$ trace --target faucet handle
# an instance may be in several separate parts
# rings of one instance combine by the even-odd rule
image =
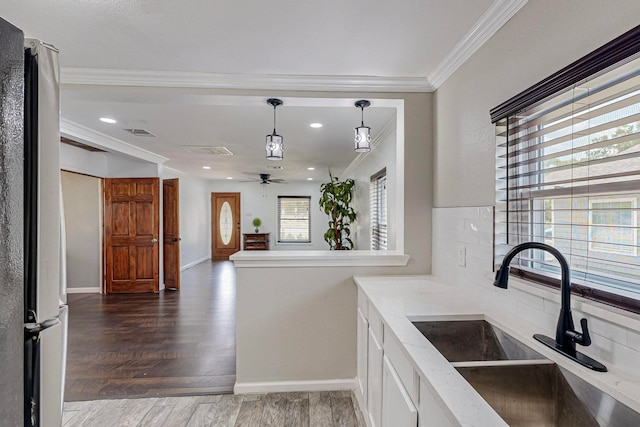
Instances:
[[[587,318],[582,318],[580,321],[581,326],[582,330],[581,339],[578,343],[579,344],[586,347],[591,345],[591,340],[589,332]]]
[[[565,335],[574,343],[576,343],[586,347],[587,346],[591,345],[591,340],[588,327],[587,320],[586,318],[582,318],[580,322],[581,323],[582,331],[581,333],[574,330],[566,330]]]

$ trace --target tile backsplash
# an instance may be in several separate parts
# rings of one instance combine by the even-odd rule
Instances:
[[[503,307],[519,317],[540,327],[540,332],[554,337],[556,324],[560,308],[560,296],[558,291],[527,284],[512,278],[508,290],[499,289],[492,286],[493,268],[493,206],[478,207],[433,208],[433,252],[432,274],[439,280],[446,283],[462,284],[466,286],[478,286],[508,301]],[[634,376],[640,382],[640,315],[638,315],[572,296],[572,309],[575,323],[579,326],[579,318],[588,317],[592,341],[591,347],[580,347],[581,351],[607,364],[612,365]]]

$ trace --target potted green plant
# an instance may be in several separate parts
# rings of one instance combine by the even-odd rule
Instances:
[[[349,179],[342,181],[335,177],[329,172],[330,182],[321,184],[320,189],[321,193],[319,201],[320,209],[329,216],[330,220],[328,223],[329,229],[325,232],[324,237],[325,241],[329,244],[331,250],[349,250],[353,249],[353,243],[350,237],[350,226],[356,219],[356,214],[351,205],[353,197],[353,190],[355,183],[353,179]]]
[[[261,225],[261,219],[257,217],[253,219],[252,224],[255,228],[255,233],[257,233],[259,232],[259,228]]]

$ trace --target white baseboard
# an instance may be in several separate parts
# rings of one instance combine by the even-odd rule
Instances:
[[[205,257],[190,263],[183,266],[180,269],[181,272],[190,268],[196,265],[211,259],[209,256]]]
[[[338,380],[293,381],[261,382],[242,383],[236,382],[234,389],[234,394],[264,393],[281,392],[327,391],[342,390],[354,390],[355,386],[355,379],[340,379]]]
[[[66,294],[81,293],[100,293],[100,287],[74,287],[76,288],[67,287],[66,292],[68,293]]]

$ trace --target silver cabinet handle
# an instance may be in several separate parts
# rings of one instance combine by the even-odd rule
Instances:
[[[152,239],[151,240],[152,243],[157,243],[158,241],[158,239],[156,238],[154,238]]]

